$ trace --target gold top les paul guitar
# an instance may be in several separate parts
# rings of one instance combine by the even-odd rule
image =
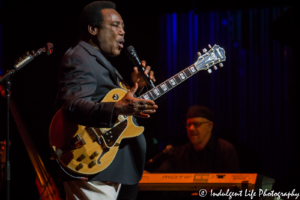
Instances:
[[[49,134],[50,144],[55,153],[55,154],[59,161],[63,166],[76,173],[81,174],[90,175],[101,172],[109,166],[113,160],[118,150],[122,139],[135,137],[143,133],[145,127],[139,127],[134,124],[132,120],[132,116],[127,116],[119,115],[117,123],[115,124],[113,128],[96,128],[83,126],[69,122],[66,118],[61,110],[59,110],[54,117],[51,123]],[[216,68],[215,64],[220,63],[221,68],[223,66],[221,62],[225,61],[226,58],[224,49],[215,44],[208,52],[201,56],[200,53],[198,60],[193,64],[154,88],[139,97],[140,99],[155,100],[162,95],[178,85],[196,73],[201,70],[207,70],[211,72],[210,66]],[[124,97],[127,91],[119,88],[110,91],[101,102],[115,102]]]

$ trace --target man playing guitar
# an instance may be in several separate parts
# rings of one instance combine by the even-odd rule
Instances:
[[[57,105],[71,122],[85,126],[101,128],[112,128],[116,122],[119,115],[131,116],[145,118],[149,118],[151,114],[155,113],[157,108],[154,101],[135,98],[133,94],[140,92],[146,84],[135,66],[132,74],[133,88],[127,92],[125,96],[116,102],[100,102],[110,90],[124,86],[124,81],[122,77],[106,58],[110,57],[114,57],[119,55],[123,47],[125,31],[124,30],[124,23],[120,15],[115,9],[115,4],[108,1],[98,1],[89,4],[83,10],[79,19],[79,32],[80,38],[79,42],[75,47],[68,50],[62,60],[60,67],[58,89],[58,96]],[[97,174],[88,176],[88,181],[69,179],[65,179],[64,185],[67,196],[67,199],[116,199],[119,193],[120,187],[126,192],[120,192],[120,199],[135,199],[138,187],[138,183],[142,176],[145,159],[146,143],[143,134],[123,140],[119,145],[119,149],[111,164],[105,169]],[[150,79],[155,80],[152,72],[144,60],[142,64],[145,68],[145,74],[149,74]]]

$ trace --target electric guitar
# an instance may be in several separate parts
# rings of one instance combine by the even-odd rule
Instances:
[[[132,116],[119,115],[116,123],[113,128],[98,128],[82,126],[71,122],[67,120],[62,110],[59,110],[52,120],[50,127],[49,134],[50,144],[54,152],[56,157],[62,165],[73,172],[80,174],[89,175],[101,172],[109,166],[113,160],[118,150],[122,139],[135,137],[143,133],[144,127],[135,126]],[[139,97],[139,99],[155,100],[159,97],[178,85],[201,70],[208,70],[209,74],[211,71],[210,67],[214,66],[217,70],[216,64],[223,66],[221,62],[224,62],[226,58],[224,49],[215,44],[207,53],[204,49],[205,54],[202,55],[198,53],[199,57],[195,63],[162,83]],[[128,91],[118,88],[110,91],[101,102],[115,102],[123,98]]]

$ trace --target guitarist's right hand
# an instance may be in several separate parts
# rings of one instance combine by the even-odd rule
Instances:
[[[137,90],[138,89],[138,85],[136,82],[132,89],[128,92],[126,94],[121,100],[116,102],[114,108],[114,115],[132,115],[136,117],[146,118],[150,118],[150,114],[151,114],[155,113],[158,106],[154,104],[156,103],[154,101],[141,99],[136,98],[133,96]]]

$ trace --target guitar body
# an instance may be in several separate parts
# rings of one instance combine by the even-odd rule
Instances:
[[[119,145],[124,138],[130,138],[135,137],[143,133],[145,127],[139,127],[134,124],[132,120],[132,116],[127,117],[121,116],[118,117],[118,121],[113,128],[95,128],[82,126],[71,122],[66,119],[64,112],[60,109],[52,120],[50,127],[49,136],[50,144],[60,162],[63,166],[76,173],[90,175],[101,172],[109,166],[115,157],[119,148]],[[105,96],[102,102],[115,102],[124,97],[127,91],[120,89],[113,89]]]

